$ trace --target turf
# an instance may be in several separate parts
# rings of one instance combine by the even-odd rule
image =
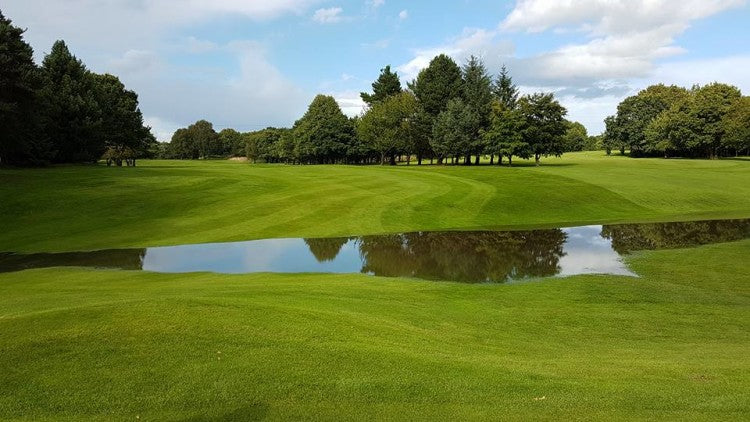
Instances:
[[[350,275],[169,275],[135,272],[64,269],[38,270],[0,275],[0,420],[189,420],[314,419],[318,420],[595,419],[741,420],[750,416],[750,361],[746,358],[750,345],[750,279],[743,270],[750,248],[750,240],[691,249],[648,252],[630,258],[630,264],[642,277],[591,276],[541,280],[513,285],[468,285]]]
[[[579,153],[544,160],[544,165],[538,168],[523,162],[513,168],[446,166],[359,166],[309,166],[253,165],[222,161],[141,161],[137,168],[108,168],[104,166],[70,166],[33,170],[0,170],[0,251],[38,252],[153,246],[277,237],[322,237],[387,233],[417,230],[542,227],[583,224],[750,217],[750,162],[742,160],[671,160],[637,159],[593,153]]]
[[[541,279],[518,284],[478,285],[347,275],[305,274],[178,274],[57,268],[0,274],[0,420],[337,420],[536,420],[540,419],[737,420],[750,418],[750,276],[747,271],[750,240],[685,249],[642,252],[627,257],[629,266],[642,277],[586,276]],[[224,162],[141,162],[137,168],[82,166],[0,171],[0,251],[42,252],[300,236],[328,236],[436,229],[539,227],[579,224],[750,217],[750,163],[746,160],[639,160],[584,152],[548,160],[539,168],[523,163],[516,168],[452,167],[258,166]]]

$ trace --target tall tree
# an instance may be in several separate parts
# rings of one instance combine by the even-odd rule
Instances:
[[[304,116],[295,123],[294,132],[297,144],[295,150],[296,154],[302,162],[313,163],[334,163],[344,159],[349,147],[352,143],[355,135],[355,130],[353,124],[341,110],[335,99],[330,96],[318,95],[313,100]]]
[[[218,133],[221,146],[220,155],[235,157],[241,156],[245,154],[245,141],[241,133],[234,129],[230,128],[225,128]]]
[[[414,129],[419,133],[415,134],[416,139],[428,139],[431,147],[435,142],[432,138],[434,132],[433,127],[439,114],[446,109],[449,102],[454,99],[462,97],[463,91],[462,86],[463,82],[461,69],[454,60],[446,55],[442,54],[433,58],[427,68],[421,70],[417,78],[408,84],[409,88],[415,95],[419,103],[420,111],[418,115],[419,123]],[[442,162],[444,155],[432,150],[438,157],[438,161]]]
[[[524,141],[529,147],[535,159],[536,165],[539,165],[541,156],[547,156],[551,155],[560,156],[564,152],[563,136],[566,130],[565,117],[567,110],[555,99],[553,94],[536,93],[522,97],[518,102],[519,110],[523,118],[521,133]]]
[[[144,126],[143,117],[138,105],[138,95],[133,91],[127,90],[120,80],[115,76],[107,74],[103,75],[91,74],[94,81],[97,104],[99,108],[100,119],[95,136],[104,142],[106,149],[106,159],[114,161],[119,167],[124,160],[128,165],[135,165],[135,158],[144,156],[155,140],[148,127]]]
[[[372,83],[373,94],[362,92],[360,94],[362,100],[370,106],[372,106],[377,103],[383,101],[390,96],[398,94],[403,90],[397,73],[391,71],[390,65],[389,65],[382,69],[378,79]]]
[[[100,106],[97,102],[94,79],[82,62],[73,55],[63,41],[56,41],[51,51],[44,59],[42,69],[44,84],[42,92],[45,109],[45,130],[57,152],[55,158],[56,162],[94,162],[100,158],[105,149],[105,144],[102,139],[96,136],[101,122]]]
[[[451,157],[456,161],[460,156],[466,156],[466,151],[470,151],[472,138],[471,131],[477,124],[477,117],[465,103],[460,98],[456,98],[449,101],[446,110],[440,113],[434,124],[431,145],[438,157],[438,163],[442,162],[442,158]]]
[[[508,110],[512,110],[516,108],[519,92],[517,88],[509,74],[505,65],[502,65],[500,72],[493,84],[492,91],[497,100]]]
[[[476,155],[476,162],[478,165],[480,156],[485,151],[485,145],[482,133],[487,130],[490,124],[490,115],[492,107],[492,81],[482,61],[478,58],[472,55],[462,69],[463,73],[463,96],[464,102],[467,108],[474,116],[471,120],[475,122],[475,126],[469,129],[470,145],[465,154],[466,154],[467,164],[470,163],[470,154]]]
[[[563,137],[564,150],[567,152],[578,151],[583,151],[585,148],[588,141],[588,134],[584,125],[579,122],[570,121],[566,121],[566,131]]]
[[[435,117],[447,108],[447,104],[452,99],[462,97],[462,73],[460,68],[455,61],[446,55],[442,54],[432,59],[428,67],[422,70],[415,81],[408,85],[426,112],[431,116]]]
[[[358,123],[358,131],[359,137],[370,144],[373,150],[377,151],[380,156],[381,164],[385,164],[387,157],[391,165],[395,165],[395,155],[399,153],[411,154],[413,150],[412,135],[413,131],[411,125],[417,110],[417,100],[411,92],[403,92],[396,95],[391,96],[376,104],[362,116]]]
[[[734,102],[724,119],[724,124],[725,136],[723,140],[725,149],[732,151],[737,155],[750,153],[750,97],[745,96]]]
[[[733,104],[741,98],[741,93],[739,89],[733,86],[721,83],[712,83],[696,89],[695,99],[693,103],[692,114],[700,126],[700,148],[708,158],[714,159],[718,157],[723,144],[726,126],[724,122],[725,118],[732,108]]]
[[[0,12],[0,140],[0,165],[7,164],[19,165],[42,164],[50,160],[52,152],[40,128],[38,91],[40,87],[39,71],[33,60],[33,51],[30,45],[23,40],[23,30],[16,26]]]
[[[487,144],[487,152],[493,156],[498,155],[498,164],[501,165],[503,157],[507,157],[511,167],[513,157],[528,158],[530,155],[530,148],[523,138],[522,132],[524,120],[519,109],[509,109],[497,99],[493,103],[493,107],[491,115],[491,123],[489,129],[484,133],[484,137]]]

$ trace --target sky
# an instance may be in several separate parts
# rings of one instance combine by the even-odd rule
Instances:
[[[493,76],[504,63],[522,93],[552,92],[568,110],[568,118],[583,123],[592,135],[603,131],[603,118],[615,113],[618,102],[653,83],[675,84],[688,87],[717,81],[733,84],[750,95],[750,8],[745,0],[527,0],[505,1],[463,0],[452,1],[374,0],[3,0],[0,10],[26,31],[25,38],[32,46],[39,64],[56,39],[64,39],[73,53],[95,72],[114,74],[139,95],[142,113],[158,139],[167,142],[176,129],[205,118],[218,130],[229,127],[245,132],[270,126],[289,127],[298,119],[316,94],[334,95],[345,113],[355,116],[364,110],[358,92],[368,90],[386,64],[397,70],[404,86],[437,54],[446,53],[462,65],[471,54],[482,58]]]

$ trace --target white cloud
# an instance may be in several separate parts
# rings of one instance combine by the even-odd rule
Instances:
[[[408,18],[409,15],[407,10],[404,10],[400,11],[398,16],[400,20],[404,20]]]
[[[322,8],[315,11],[312,18],[315,21],[322,24],[337,23],[342,21],[343,17],[341,14],[344,10],[340,7],[333,7],[329,8]]]
[[[112,69],[114,74],[150,73],[155,71],[163,66],[163,64],[157,53],[153,51],[143,50],[127,50],[122,56],[109,61],[107,68]]]
[[[327,94],[334,97],[342,110],[347,116],[351,117],[359,115],[365,110],[366,105],[363,100],[362,100],[358,91],[348,90],[347,91],[331,92]]]
[[[367,3],[371,8],[375,9],[380,7],[384,5],[385,4],[385,0],[368,0]]]
[[[539,32],[552,29],[580,31],[592,39],[585,43],[567,45],[535,57],[535,68],[540,69],[538,77],[553,79],[596,79],[634,77],[643,77],[653,70],[655,60],[683,53],[684,49],[674,44],[675,38],[689,27],[691,22],[743,4],[745,0],[573,0],[520,0],[512,11],[499,25],[503,30],[514,31]]]
[[[463,30],[462,35],[440,46],[415,50],[413,59],[397,67],[404,80],[408,81],[415,78],[422,69],[428,66],[430,61],[437,55],[445,54],[462,63],[472,54],[483,58],[490,69],[499,68],[506,58],[510,57],[515,50],[511,42],[503,40],[497,40],[498,31],[491,31],[483,29],[469,28]]]

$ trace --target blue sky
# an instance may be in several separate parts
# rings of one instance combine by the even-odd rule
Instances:
[[[114,73],[139,94],[144,115],[160,140],[168,140],[174,130],[205,117],[219,130],[229,126],[245,132],[269,126],[291,126],[318,92],[333,95],[350,116],[363,111],[358,92],[368,89],[382,67],[389,64],[398,71],[405,85],[436,54],[447,53],[461,63],[471,54],[482,57],[493,74],[504,62],[523,92],[552,91],[569,110],[569,118],[583,122],[594,135],[603,129],[602,118],[614,113],[618,101],[657,81],[686,86],[718,80],[736,85],[750,94],[750,50],[750,9],[745,0],[533,0],[504,1],[462,0],[451,2],[379,0],[334,1],[322,0],[71,0],[50,2],[43,0],[3,0],[2,11],[18,25],[29,29],[26,35],[39,62],[56,39],[65,39],[72,51],[94,71]]]

